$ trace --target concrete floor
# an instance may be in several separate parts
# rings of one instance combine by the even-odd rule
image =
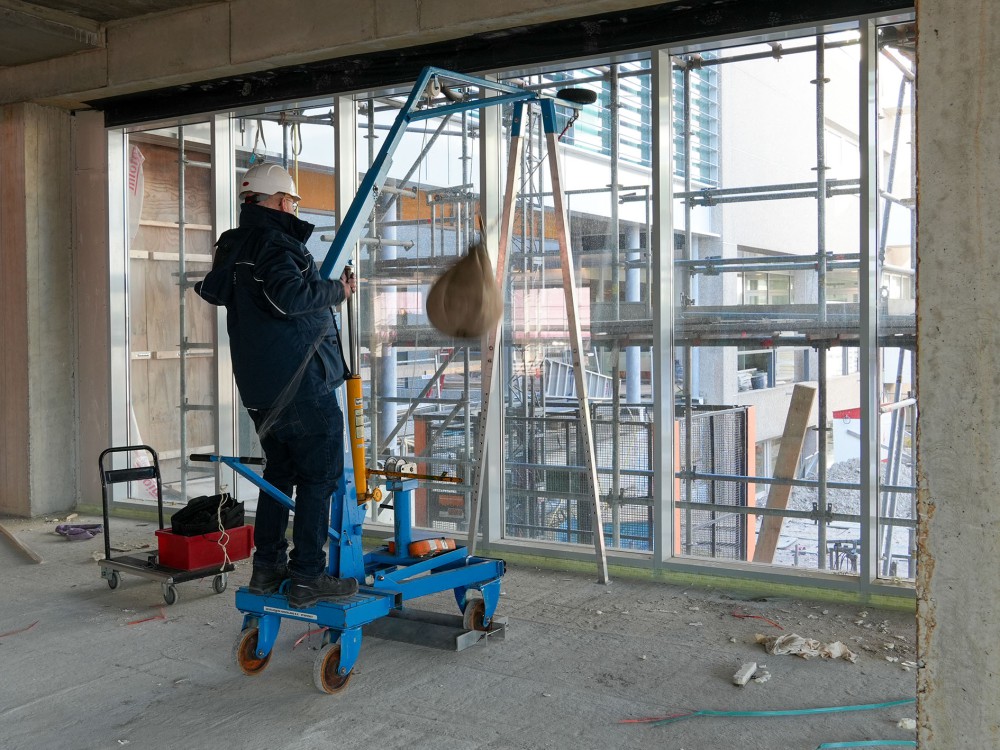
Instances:
[[[915,697],[915,671],[903,664],[914,659],[914,613],[786,598],[753,601],[732,592],[617,577],[609,587],[595,583],[592,575],[509,565],[498,614],[509,617],[507,637],[453,652],[365,637],[351,684],[337,696],[319,693],[312,684],[312,667],[320,636],[305,638],[305,624],[285,623],[266,671],[253,678],[239,672],[230,653],[242,621],[233,604],[233,591],[249,579],[249,562],[239,562],[225,593],[214,595],[208,578],[179,585],[180,602],[167,608],[157,583],[126,575],[115,592],[101,579],[94,555],[103,554],[103,540],[71,542],[54,533],[55,521],[5,519],[4,526],[45,561],[33,565],[0,535],[0,564],[6,572],[0,602],[0,746],[6,750],[144,748],[327,749],[333,747],[384,748],[445,748],[449,750],[659,748],[668,750],[813,749],[826,742],[880,739],[914,740],[915,732],[896,726],[899,719],[915,717],[915,706],[788,718],[694,718],[668,725],[623,724],[621,720],[695,710],[771,710],[879,703]],[[860,655],[855,663],[766,654],[753,635],[783,633],[763,620],[733,617],[734,612],[764,616],[805,637],[843,642]],[[114,546],[154,545],[153,526],[129,520],[112,520]],[[766,665],[769,681],[734,687],[731,677],[744,662]],[[425,609],[458,612],[451,597],[440,595],[418,605]]]

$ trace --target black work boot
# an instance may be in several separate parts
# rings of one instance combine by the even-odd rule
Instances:
[[[248,586],[249,593],[257,595],[265,595],[274,593],[278,591],[282,582],[289,577],[286,565],[282,565],[275,569],[269,569],[254,567],[252,573]]]
[[[358,592],[358,582],[352,578],[336,578],[325,574],[315,579],[292,579],[287,595],[289,606],[299,609],[308,607],[322,600],[350,596]]]

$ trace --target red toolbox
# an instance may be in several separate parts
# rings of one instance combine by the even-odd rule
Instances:
[[[250,557],[253,545],[253,525],[245,525],[226,530],[227,539],[220,545],[223,532],[216,532],[193,536],[184,536],[175,534],[169,529],[156,530],[160,565],[181,570],[194,570],[223,564],[225,557],[223,553],[223,544],[230,561],[242,560]]]

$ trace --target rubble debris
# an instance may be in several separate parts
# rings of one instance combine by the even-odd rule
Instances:
[[[767,636],[757,633],[755,637],[756,642],[762,645],[768,653],[780,655],[785,654],[797,655],[805,659],[817,656],[826,659],[833,659],[842,658],[852,663],[857,661],[858,656],[839,641],[824,643],[792,633],[780,636]]]
[[[733,684],[742,687],[747,684],[757,671],[757,664],[754,662],[750,662],[742,665],[738,671],[732,676]]]

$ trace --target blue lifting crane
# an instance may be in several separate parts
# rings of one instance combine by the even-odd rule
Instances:
[[[360,376],[354,374],[347,380],[346,421],[353,463],[345,470],[335,494],[341,497],[339,517],[330,518],[328,572],[332,576],[357,578],[360,591],[351,597],[321,602],[305,609],[291,609],[283,589],[268,595],[253,595],[243,586],[236,594],[236,608],[243,613],[243,626],[233,651],[243,673],[256,676],[267,667],[283,619],[300,621],[323,630],[323,642],[314,667],[314,682],[320,690],[334,694],[346,687],[360,651],[363,627],[373,626],[374,633],[418,642],[432,631],[455,631],[454,646],[458,650],[492,635],[503,637],[507,619],[495,616],[505,561],[474,555],[474,542],[464,544],[413,528],[411,497],[420,480],[457,481],[454,477],[417,475],[413,464],[391,458],[380,471],[365,467],[365,426]],[[337,277],[348,262],[387,179],[393,156],[409,124],[465,111],[512,104],[511,147],[497,270],[502,281],[506,270],[506,246],[512,222],[512,200],[526,105],[540,105],[544,130],[555,144],[556,104],[575,110],[594,99],[592,93],[573,88],[560,93],[558,100],[518,86],[429,67],[421,73],[345,215],[319,271],[326,278]],[[390,495],[394,514],[394,537],[385,545],[365,554],[362,548],[362,529],[369,501],[382,500],[381,484]],[[489,386],[492,380],[496,335],[491,334],[483,361],[483,412],[480,419],[469,539],[475,539],[482,478],[482,456]],[[259,458],[193,454],[191,460],[222,463],[292,510],[294,501],[250,468],[264,462]],[[416,614],[405,606],[414,599],[452,590],[461,615]],[[351,368],[355,374],[359,348],[350,300],[348,307]],[[491,95],[478,98],[453,95],[456,89],[475,87]],[[567,309],[575,292],[571,277],[567,292]],[[571,315],[571,325],[579,341],[579,326]]]

